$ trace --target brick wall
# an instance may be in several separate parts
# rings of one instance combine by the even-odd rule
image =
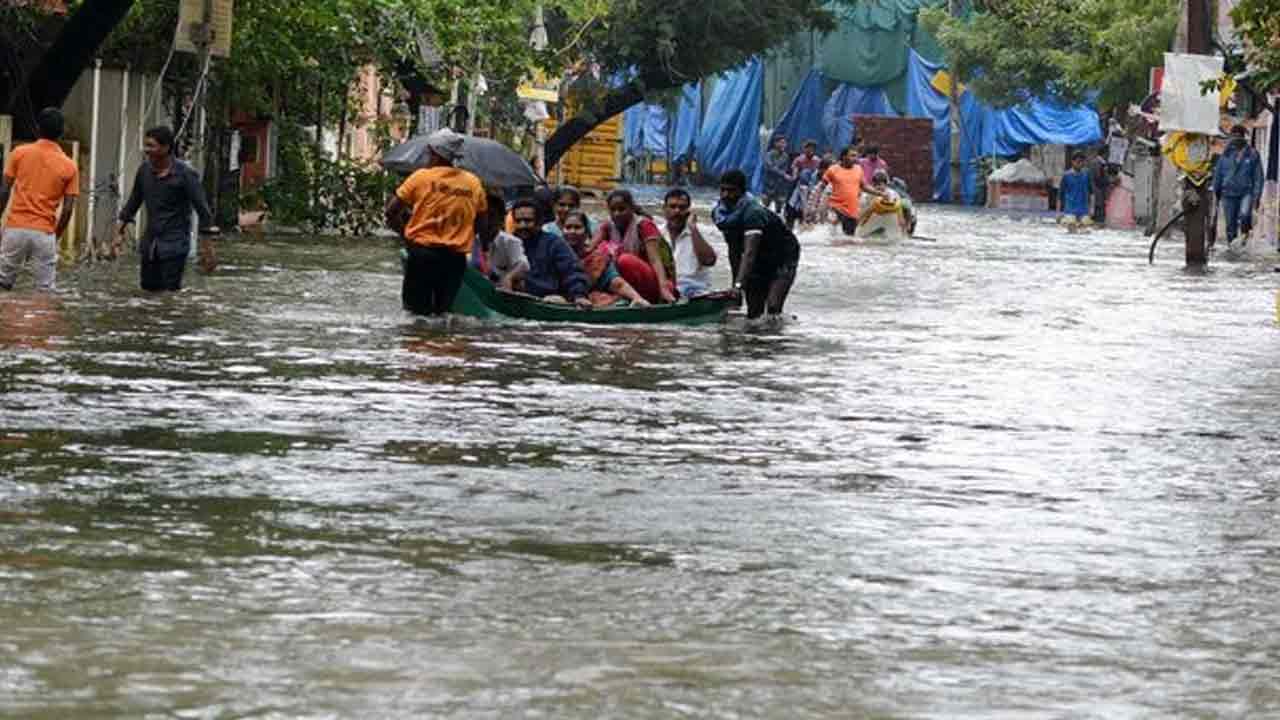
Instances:
[[[879,116],[855,115],[853,119],[858,141],[864,145],[878,145],[881,157],[888,163],[891,175],[905,180],[908,184],[914,202],[927,202],[932,200],[933,190],[933,122],[929,119],[903,118]]]

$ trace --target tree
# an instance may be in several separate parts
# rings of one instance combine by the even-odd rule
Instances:
[[[1244,41],[1243,54],[1248,73],[1247,85],[1256,93],[1265,93],[1280,87],[1280,0],[1239,0],[1231,13],[1237,35]]]
[[[644,100],[649,93],[675,88],[685,83],[736,67],[795,33],[810,30],[830,31],[836,26],[824,0],[778,0],[763,3],[752,0],[616,0],[608,5],[607,13],[591,16],[575,33],[558,37],[561,49],[551,54],[574,53],[582,58],[582,67],[593,67],[601,79],[570,98],[578,113],[561,125],[546,143],[546,168],[554,167],[567,150],[602,122]],[[609,81],[613,78],[625,78],[616,84]]]
[[[1146,94],[1150,67],[1162,65],[1162,53],[1168,50],[1177,24],[1178,0],[984,0],[969,16],[953,17],[943,8],[922,9],[921,18],[927,29],[936,34],[954,71],[984,100],[996,106],[1012,106],[1033,98],[1055,100],[1072,104],[1092,99],[1104,106],[1140,101]]]
[[[32,70],[17,82],[11,97],[5,99],[5,108],[15,116],[18,134],[33,136],[35,111],[46,106],[60,106],[69,94],[75,83],[114,29],[128,13],[135,0],[84,0],[73,6],[74,12],[52,44],[42,55]]]

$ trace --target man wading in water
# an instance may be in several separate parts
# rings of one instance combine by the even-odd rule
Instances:
[[[7,161],[0,186],[0,214],[3,214],[11,193],[14,199],[5,227],[0,232],[0,289],[11,290],[22,265],[30,258],[37,291],[54,290],[57,261],[57,240],[65,231],[70,220],[79,191],[78,168],[56,143],[62,136],[65,124],[63,114],[57,108],[46,108],[36,117],[41,138],[36,142],[13,150]]]
[[[800,247],[795,236],[782,219],[747,193],[747,178],[741,170],[731,170],[723,175],[720,181],[720,200],[713,212],[713,220],[722,233],[729,249],[730,263],[734,278],[734,289],[746,296],[748,319],[758,318],[767,311],[771,319],[779,321],[786,300],[795,278],[800,255]]]
[[[405,309],[418,315],[443,315],[450,311],[460,287],[477,230],[476,221],[487,209],[486,194],[480,181],[473,174],[452,165],[462,154],[464,138],[451,130],[442,129],[427,138],[430,157],[427,167],[416,171],[398,188],[386,208],[386,220],[389,227],[402,235],[408,253],[402,287],[402,301]]]
[[[211,272],[216,265],[211,237],[219,231],[212,223],[212,213],[206,200],[199,176],[191,166],[173,156],[174,134],[170,128],[161,125],[145,132],[144,139],[144,153],[147,159],[138,170],[130,196],[120,215],[113,250],[116,257],[121,253],[127,228],[144,202],[147,210],[146,230],[138,245],[141,258],[140,283],[143,290],[155,292],[180,290],[191,241],[191,214],[193,210],[198,214],[200,233],[209,236],[200,245],[200,265],[205,272]]]

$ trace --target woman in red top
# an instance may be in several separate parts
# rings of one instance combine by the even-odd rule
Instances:
[[[610,193],[606,198],[611,220],[601,224],[595,235],[595,242],[609,250],[622,277],[650,303],[672,303],[676,300],[674,259],[670,247],[653,221],[639,213],[633,196],[629,191],[620,189]]]

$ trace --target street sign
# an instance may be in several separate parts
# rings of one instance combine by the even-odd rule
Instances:
[[[224,58],[230,56],[232,36],[233,0],[180,0],[178,27],[174,45],[178,51],[199,54],[206,41],[211,55]],[[209,36],[205,37],[203,29],[205,19],[206,5],[209,12],[210,23]]]

